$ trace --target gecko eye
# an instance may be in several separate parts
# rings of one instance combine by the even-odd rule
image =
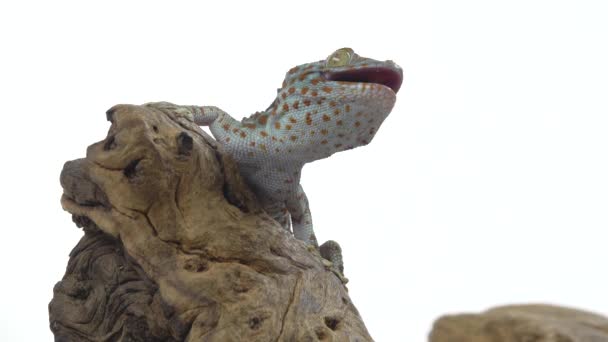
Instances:
[[[326,61],[326,66],[331,67],[339,67],[348,65],[354,55],[354,51],[350,48],[341,48],[336,51],[329,56]]]

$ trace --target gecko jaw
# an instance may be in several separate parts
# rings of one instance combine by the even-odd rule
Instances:
[[[341,82],[364,83],[371,83],[384,85],[392,90],[396,94],[401,86],[403,78],[403,73],[400,68],[380,67],[367,67],[334,72],[326,72],[324,75],[327,80]]]

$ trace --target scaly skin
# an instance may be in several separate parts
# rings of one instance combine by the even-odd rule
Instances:
[[[301,171],[306,163],[325,158],[335,153],[368,144],[373,138],[381,124],[393,108],[402,79],[402,69],[391,61],[378,61],[358,56],[352,49],[344,48],[334,52],[326,60],[300,65],[289,70],[275,100],[268,109],[238,121],[217,107],[205,106],[201,107],[185,106],[192,111],[194,121],[200,125],[208,125],[212,134],[236,160],[243,176],[259,198],[267,213],[289,230],[291,224],[294,237],[318,248],[317,241],[313,231],[312,220],[308,201],[300,183]],[[337,250],[334,246],[328,250]]]

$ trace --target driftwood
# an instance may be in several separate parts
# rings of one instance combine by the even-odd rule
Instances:
[[[545,305],[514,305],[495,308],[479,314],[465,314],[445,316],[437,320],[430,335],[429,342],[587,342],[599,342],[608,341],[608,318],[588,312],[564,307]]]
[[[54,295],[49,307],[51,328],[57,341],[372,341],[343,284],[317,252],[294,238],[261,210],[254,196],[241,179],[233,162],[209,136],[180,113],[151,106],[118,105],[108,111],[107,115],[112,124],[106,139],[88,147],[86,158],[65,163],[61,178],[64,193],[61,204],[86,233],[71,253],[65,276],[54,288]]]

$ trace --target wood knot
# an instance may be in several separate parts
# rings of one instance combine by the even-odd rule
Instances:
[[[197,273],[207,271],[208,267],[207,263],[199,259],[193,258],[186,260],[183,266],[183,269],[189,272]]]
[[[325,317],[324,320],[325,325],[330,329],[333,331],[336,331],[340,322],[340,319],[336,317]]]
[[[178,153],[179,155],[183,155],[188,156],[190,155],[193,148],[193,139],[185,132],[181,132],[177,137]]]
[[[116,111],[116,107],[113,107],[106,111],[106,118],[108,122],[114,123],[114,115]]]

